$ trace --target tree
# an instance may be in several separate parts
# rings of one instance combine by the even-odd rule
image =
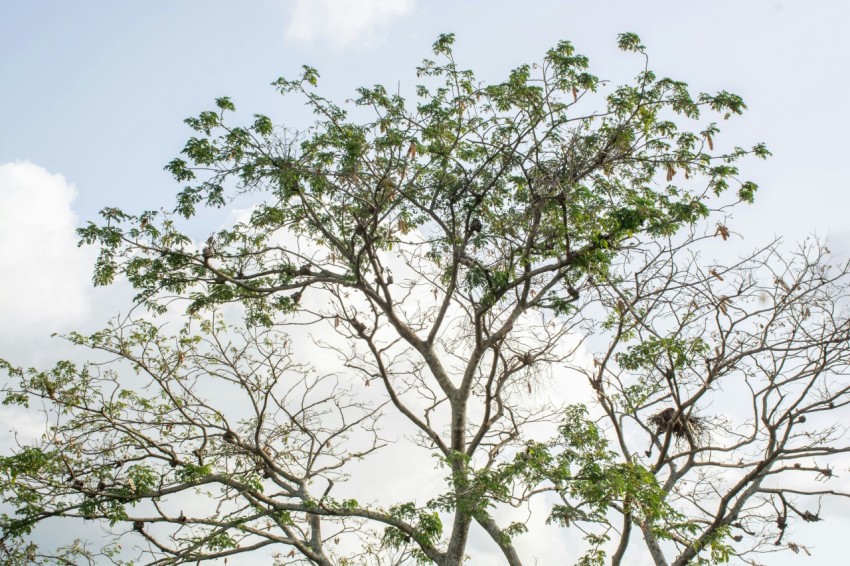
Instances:
[[[808,551],[786,533],[794,521],[820,521],[820,500],[848,495],[829,485],[837,460],[848,451],[847,436],[836,415],[848,402],[848,264],[834,265],[824,244],[811,239],[790,253],[778,241],[736,260],[710,261],[704,257],[732,244],[728,208],[753,201],[756,184],[738,179],[737,160],[769,155],[765,147],[715,149],[719,128],[703,114],[730,117],[746,109],[742,99],[727,92],[692,96],[684,83],[656,76],[646,65],[631,84],[613,87],[588,72],[588,60],[562,41],[538,65],[518,67],[502,84],[483,85],[454,62],[451,34],[434,43],[435,61],[423,61],[415,105],[380,86],[362,88],[348,110],[316,94],[318,72],[306,66],[302,77],[273,83],[284,96],[301,96],[318,118],[308,131],[288,131],[259,114],[245,127],[230,125],[235,106],[227,97],[187,123],[196,133],[167,168],[183,185],[174,212],[103,210],[103,221],[80,228],[82,242],[99,245],[94,284],[127,278],[150,313],[125,316],[94,335],[70,334],[67,339],[93,351],[90,364],[64,362],[47,371],[2,364],[9,376],[4,402],[42,410],[50,424],[42,440],[15,448],[2,460],[3,550],[10,564],[128,559],[118,542],[137,544],[140,561],[175,565],[267,550],[279,564],[463,564],[471,537],[487,537],[508,565],[528,563],[516,544],[530,527],[529,502],[545,503],[548,522],[582,532],[587,542],[572,556],[580,564],[621,564],[643,553],[660,565],[725,562],[734,556],[755,565],[759,551]],[[409,495],[390,485],[369,485],[364,465],[398,466],[399,481],[418,452],[432,455],[444,486]],[[103,548],[81,541],[61,550],[34,543],[33,528],[47,521],[95,521],[112,534]],[[251,205],[241,220],[196,245],[184,230],[199,206],[224,207],[238,199]],[[646,60],[638,37],[623,33],[618,46]],[[179,305],[186,307],[179,332],[170,329]],[[322,334],[310,342],[303,328]]]

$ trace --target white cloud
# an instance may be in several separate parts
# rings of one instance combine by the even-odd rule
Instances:
[[[286,39],[297,42],[326,41],[338,48],[373,42],[388,25],[412,11],[415,0],[295,0],[290,13],[290,19],[286,31]]]
[[[0,344],[24,333],[36,332],[45,335],[85,316],[90,308],[87,293],[90,283],[92,252],[77,248],[75,231],[76,219],[70,206],[76,195],[76,189],[62,175],[52,174],[39,166],[28,162],[0,163],[0,288],[0,320],[7,321],[0,330]]]

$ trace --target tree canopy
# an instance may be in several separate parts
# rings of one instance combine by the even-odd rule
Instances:
[[[693,94],[685,83],[654,74],[637,35],[618,37],[640,69],[633,81],[618,87],[590,73],[588,60],[565,41],[548,51],[540,63],[515,68],[502,83],[484,84],[454,61],[452,35],[442,35],[418,70],[421,82],[411,100],[380,86],[362,88],[343,106],[319,95],[317,70],[272,83],[286,97],[300,97],[315,115],[313,126],[297,132],[258,114],[244,123],[229,97],[186,122],[194,133],[167,169],[182,186],[173,209],[134,214],[110,207],[79,231],[82,242],[100,247],[93,283],[131,282],[139,308],[90,336],[74,332],[65,338],[92,351],[90,363],[63,362],[48,370],[24,369],[5,361],[5,402],[46,414],[45,436],[7,452],[0,461],[3,504],[1,552],[9,563],[193,563],[257,553],[279,564],[480,564],[469,540],[486,540],[503,564],[534,563],[522,544],[544,522],[560,526],[576,564],[621,564],[646,555],[658,565],[757,561],[760,552],[809,550],[788,531],[794,521],[820,521],[820,499],[848,495],[828,483],[849,445],[836,415],[848,402],[848,265],[833,262],[824,243],[809,239],[792,251],[775,242],[730,260],[705,259],[720,247],[734,247],[730,209],[754,201],[757,184],[739,177],[738,160],[770,155],[762,143],[746,148],[723,143],[717,122],[742,113],[747,106],[731,92]],[[110,535],[55,549],[37,537],[39,523],[100,524]],[[251,205],[235,222],[198,241],[189,236],[201,207],[228,207],[237,199]],[[370,482],[370,467],[392,468],[396,482]],[[406,476],[434,478],[411,489]],[[423,454],[434,469],[413,468]]]

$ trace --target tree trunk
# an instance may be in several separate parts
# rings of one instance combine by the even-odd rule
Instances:
[[[461,566],[464,564],[465,552],[470,527],[471,517],[459,511],[456,511],[454,519],[451,538],[445,556],[443,566]]]

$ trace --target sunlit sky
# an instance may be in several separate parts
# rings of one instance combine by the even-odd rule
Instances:
[[[812,233],[828,236],[835,251],[850,250],[850,120],[847,107],[850,88],[850,2],[818,0],[604,1],[508,0],[255,0],[247,3],[204,0],[90,1],[59,2],[3,0],[0,4],[0,273],[0,355],[21,364],[44,363],[64,351],[47,337],[55,330],[96,326],[128,305],[126,288],[94,292],[89,287],[92,250],[78,249],[73,229],[110,205],[137,211],[170,207],[177,187],[161,167],[178,153],[189,132],[182,119],[210,107],[214,97],[229,95],[241,111],[266,113],[278,123],[300,128],[311,121],[303,107],[281,99],[268,84],[279,76],[295,76],[303,63],[319,69],[321,93],[339,101],[352,96],[357,86],[379,83],[407,92],[416,82],[414,70],[439,33],[455,32],[457,62],[475,70],[481,80],[499,80],[518,64],[536,62],[559,40],[568,39],[590,58],[592,73],[622,83],[640,70],[641,61],[616,49],[616,34],[629,30],[641,35],[655,72],[690,83],[697,90],[728,90],[741,95],[749,107],[744,116],[720,125],[725,144],[748,146],[763,140],[774,155],[768,162],[743,162],[743,175],[761,186],[754,206],[736,213],[730,225],[743,252],[779,234],[790,243]],[[810,564],[840,563],[839,522],[806,531],[816,552]],[[208,232],[225,217],[208,217],[197,232]],[[0,428],[27,426],[0,414]]]

